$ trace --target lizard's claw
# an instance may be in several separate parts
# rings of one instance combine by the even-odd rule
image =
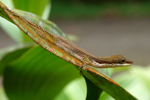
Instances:
[[[81,66],[77,69],[80,70],[80,75],[82,75],[82,74],[87,72],[87,67],[82,65],[83,66]]]

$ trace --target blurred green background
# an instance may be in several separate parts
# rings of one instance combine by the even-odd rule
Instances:
[[[149,29],[150,23],[150,0],[60,0],[53,0],[48,3],[52,6],[46,10],[50,10],[50,14],[47,15],[49,20],[53,21],[61,30],[74,40],[76,44],[84,49],[89,52],[97,56],[107,56],[119,54],[123,55],[134,62],[134,65],[126,68],[116,68],[110,71],[112,75],[112,79],[114,80],[136,97],[141,100],[150,100],[150,95],[149,97],[150,91],[150,66],[149,68],[150,62],[150,27]],[[68,100],[70,99],[75,100],[82,100],[85,98],[86,90],[85,83],[82,77],[80,77],[69,84],[64,88],[63,93],[58,94],[55,99],[58,100],[63,100],[61,99]],[[18,43],[11,38],[0,28],[0,49],[12,45],[16,44]],[[104,92],[100,99],[103,100],[108,99],[106,100],[111,100],[113,99]],[[4,93],[3,89],[1,88],[0,94]],[[11,0],[5,0],[9,2]],[[81,94],[80,96],[77,94]]]
[[[97,18],[95,19],[104,18],[135,18],[140,17],[144,18],[146,17],[150,17],[149,7],[150,3],[149,0],[60,0],[55,0],[51,2],[53,3],[52,4],[51,17],[53,19],[59,18],[60,19],[85,19],[92,18],[90,19]]]

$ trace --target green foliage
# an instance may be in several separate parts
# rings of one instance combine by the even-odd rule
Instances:
[[[150,85],[149,87],[150,81],[150,66],[142,68],[144,67],[141,66],[132,66],[132,68],[128,68],[127,72],[126,69],[121,69],[121,71],[125,71],[124,72],[114,77],[113,79],[123,87],[131,93],[140,100],[149,100],[150,98]],[[112,97],[105,93],[103,93],[99,100],[115,100]]]
[[[38,16],[43,16],[43,18],[47,19],[49,15],[50,12],[50,5],[46,5],[51,1],[49,0],[39,0],[37,3],[36,0],[0,0],[4,3],[9,5],[9,7],[13,7],[21,9],[21,10],[30,11],[35,14],[40,15]],[[24,34],[23,34],[22,30],[21,32],[19,28],[18,30],[18,27],[11,23],[10,23],[7,21],[1,18],[0,19],[1,24],[0,25],[4,30],[15,42],[19,44],[21,43],[25,43],[32,42],[32,40]],[[43,14],[44,10],[47,11],[46,14],[44,12]],[[47,9],[44,8],[48,7],[47,8]],[[48,8],[49,10],[47,10]]]
[[[121,0],[119,1],[121,2],[114,2],[114,0],[111,2],[101,2],[101,0],[96,0],[102,3],[87,3],[87,0],[83,3],[84,2],[67,2],[67,3],[61,0],[54,0],[53,3],[51,14],[51,18],[56,19],[85,19],[104,18],[123,18],[139,18],[143,17],[145,18],[150,17],[150,13],[149,11],[150,5],[149,7],[150,3],[149,1],[145,2],[143,2],[143,0],[140,1],[142,2],[125,2]],[[88,0],[92,2],[94,1],[92,0]]]
[[[32,48],[25,53],[20,57],[17,59],[16,59],[11,63],[7,64],[4,74],[4,87],[8,97],[11,99],[9,100],[39,100],[37,99],[42,100],[42,99],[46,100],[46,99],[50,100],[54,99],[59,92],[63,89],[66,84],[67,84],[72,80],[73,80],[79,76],[78,72],[73,65],[50,53],[44,49],[40,47],[34,47],[36,48]]]
[[[45,8],[46,5],[47,7],[47,4],[51,1],[49,0],[39,0],[37,3],[37,0],[13,0],[13,3],[16,9],[20,9],[26,11],[31,12],[39,16],[42,16]],[[46,8],[49,9],[51,8]],[[49,13],[48,11],[47,13]]]
[[[84,77],[86,81],[87,85],[87,93],[86,100],[98,100],[98,99],[101,94],[103,90],[100,88],[99,88],[95,85],[88,79],[85,77]]]
[[[25,47],[21,49],[18,49],[9,53],[6,53],[6,54],[0,62],[0,75],[2,75],[5,67],[8,63],[9,62],[10,62],[18,58],[25,52],[30,48],[28,46],[27,48]],[[5,53],[3,51],[0,52]]]

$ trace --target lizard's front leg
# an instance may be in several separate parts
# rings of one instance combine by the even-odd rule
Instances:
[[[83,72],[86,72],[88,67],[87,64],[88,61],[90,64],[90,61],[88,57],[89,56],[84,55],[83,62],[83,63],[80,67],[79,66],[80,74],[83,74]]]

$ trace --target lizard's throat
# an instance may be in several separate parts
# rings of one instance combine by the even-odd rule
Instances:
[[[121,63],[99,63],[93,60],[91,63],[92,65],[91,66],[95,65],[94,66],[94,67],[101,68],[105,68],[118,67],[124,67],[132,65],[128,63],[119,64]]]

